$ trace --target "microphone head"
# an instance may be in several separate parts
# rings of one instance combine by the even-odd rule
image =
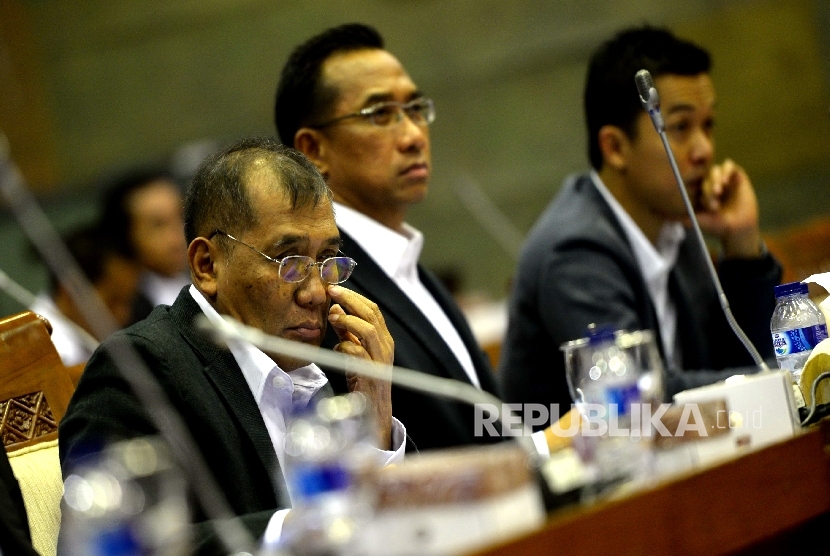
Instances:
[[[650,102],[652,99],[653,95],[656,95],[656,89],[651,75],[649,71],[644,68],[636,73],[635,78],[635,82],[643,107],[648,110],[650,107]]]
[[[660,109],[660,100],[651,75],[648,70],[642,69],[635,74],[635,83],[637,87],[642,106],[649,114],[655,128],[659,133],[663,132],[665,128]]]

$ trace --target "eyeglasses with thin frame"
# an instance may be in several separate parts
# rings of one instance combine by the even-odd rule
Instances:
[[[285,281],[291,283],[298,283],[304,281],[309,275],[313,266],[318,267],[322,281],[328,284],[339,284],[344,282],[349,278],[357,264],[353,259],[345,256],[333,256],[319,262],[308,256],[296,255],[290,255],[279,258],[271,257],[222,230],[216,230],[207,239],[211,239],[214,235],[220,234],[254,251],[272,263],[278,265],[278,275]]]
[[[379,127],[386,127],[400,123],[403,119],[404,113],[415,125],[426,126],[432,123],[435,118],[434,100],[420,97],[406,103],[391,101],[382,102],[362,109],[356,112],[335,118],[326,122],[308,127],[319,129],[327,127],[347,119],[356,118],[362,118]]]

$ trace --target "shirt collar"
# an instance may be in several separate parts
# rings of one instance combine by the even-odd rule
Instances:
[[[266,380],[275,368],[282,372],[278,365],[267,355],[251,343],[241,339],[233,339],[228,341],[228,347],[240,368],[251,391],[258,405],[262,398],[263,390]],[[318,390],[326,384],[327,379],[322,371],[312,362],[307,366],[296,369],[287,374],[292,384],[288,387],[293,391],[300,389],[306,393],[309,399]],[[189,289],[189,293],[205,314],[209,322],[220,325],[223,318],[210,304],[195,286],[191,285]]]
[[[652,281],[660,276],[668,274],[674,266],[677,260],[680,245],[685,238],[686,232],[685,228],[679,222],[666,222],[661,229],[656,244],[652,244],[632,218],[603,183],[596,171],[592,170],[590,175],[593,182],[621,225],[634,252],[644,278],[648,282]]]
[[[383,225],[362,213],[340,203],[334,202],[336,225],[351,236],[383,270],[390,277],[402,276],[417,273],[417,265],[423,245],[423,233],[405,222],[402,226],[402,234]]]

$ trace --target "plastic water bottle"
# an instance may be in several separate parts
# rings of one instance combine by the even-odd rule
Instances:
[[[64,489],[59,554],[69,556],[132,556],[189,554],[191,550],[189,531],[190,517],[184,476],[174,464],[164,443],[157,438],[147,437],[112,444],[76,463],[64,483]]]
[[[776,286],[774,290],[777,302],[771,321],[770,328],[777,362],[780,369],[790,371],[794,379],[798,383],[805,364],[813,348],[822,340],[828,337],[824,314],[808,296],[808,286],[800,281]]]
[[[609,413],[615,411],[619,417],[628,417],[632,404],[640,402],[640,391],[638,385],[640,370],[634,361],[630,361],[626,353],[618,348],[616,342],[616,332],[612,327],[604,326],[591,331],[588,338],[588,344],[592,350],[591,363],[588,373],[590,387],[585,389],[591,393],[586,393],[586,399],[604,406]]]
[[[294,556],[351,556],[361,553],[362,531],[371,518],[373,510],[373,491],[371,477],[377,462],[371,442],[374,424],[368,416],[366,399],[358,392],[322,400],[313,408],[294,416],[288,424],[285,443],[286,465],[285,471],[293,507],[291,520],[286,522],[282,533],[281,548]]]

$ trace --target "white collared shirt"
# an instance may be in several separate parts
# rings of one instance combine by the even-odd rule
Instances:
[[[686,235],[684,227],[679,222],[666,222],[661,229],[656,244],[652,244],[639,227],[603,183],[597,173],[592,170],[591,177],[598,190],[609,205],[624,231],[637,259],[638,265],[652,299],[659,324],[661,337],[667,364],[671,368],[681,368],[681,358],[676,340],[677,322],[676,305],[669,295],[668,286],[669,276],[677,261],[680,246]]]
[[[423,233],[406,223],[403,224],[404,234],[396,232],[365,215],[340,203],[334,203],[336,225],[351,236],[381,268],[388,277],[400,288],[429,321],[451,350],[469,378],[472,384],[480,388],[480,384],[471,357],[458,332],[440,306],[419,279],[417,265],[423,244]]]
[[[313,363],[286,373],[267,355],[251,343],[241,340],[230,340],[228,347],[241,370],[258,406],[282,470],[286,469],[284,444],[286,427],[285,416],[306,407],[312,398],[328,381],[322,371]],[[394,451],[377,450],[379,464],[384,465],[401,462],[404,458],[406,433],[405,427],[393,416],[392,433],[392,444]],[[195,287],[191,284],[189,292],[211,323],[221,324],[222,318]],[[272,517],[265,534],[266,542],[274,542],[279,538],[287,510],[280,510]],[[288,495],[292,498],[291,488],[288,484]]]

